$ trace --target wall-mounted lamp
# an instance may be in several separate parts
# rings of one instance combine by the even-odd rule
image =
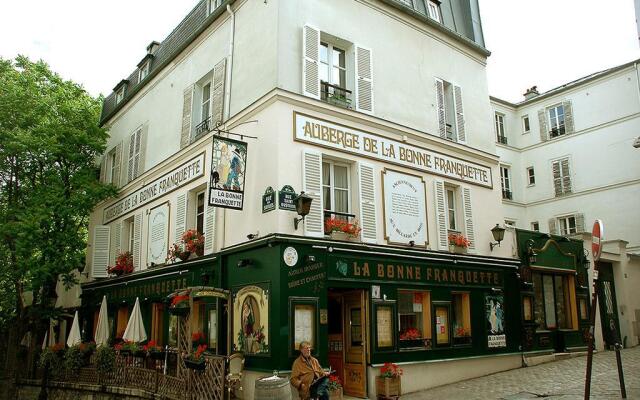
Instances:
[[[536,244],[535,243],[533,239],[529,239],[526,243],[527,249],[527,254],[529,266],[537,262],[537,254],[532,247]]]
[[[309,195],[308,197],[303,190],[297,197],[293,199],[295,205],[296,211],[300,218],[294,218],[294,229],[297,230],[300,221],[304,221],[304,219],[309,213],[310,209],[313,199]]]
[[[251,259],[240,259],[237,263],[237,267],[240,268],[248,267],[253,265],[253,260]]]
[[[582,263],[585,270],[588,270],[590,267],[589,252],[588,250],[583,248],[583,258]]]
[[[491,242],[490,243],[490,250],[492,251],[495,246],[500,246],[500,242],[504,239],[505,228],[500,227],[499,224],[495,224],[497,225],[493,228],[491,230],[493,237],[493,238],[496,242],[495,243]]]

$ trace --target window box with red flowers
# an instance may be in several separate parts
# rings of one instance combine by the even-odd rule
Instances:
[[[328,392],[329,390],[329,400],[343,400],[343,388],[339,377],[335,375],[329,375],[329,381],[327,387]]]
[[[190,311],[190,295],[189,291],[185,291],[173,295],[168,298],[169,304],[169,312],[173,315],[183,316],[187,315]]]
[[[448,237],[449,251],[455,253],[462,254],[467,253],[467,249],[470,245],[470,241],[463,235],[460,233],[451,232],[453,233],[449,233]]]
[[[376,390],[377,396],[381,396],[388,397],[401,395],[401,375],[403,374],[403,370],[396,364],[387,362],[383,366],[380,371],[380,375],[376,376]]]
[[[133,264],[133,256],[130,251],[126,251],[118,254],[116,258],[116,262],[114,266],[108,268],[108,273],[114,275],[119,276],[133,272],[134,267]]]
[[[182,261],[201,256],[204,254],[204,236],[195,229],[191,229],[184,232],[179,243],[178,244],[174,243],[171,247],[167,256],[167,260],[174,262],[178,259]]]
[[[357,221],[351,223],[345,220],[336,218],[329,218],[325,220],[325,234],[328,234],[332,240],[342,240],[344,241],[353,240],[351,241],[358,240],[361,230]]]
[[[197,371],[204,371],[206,367],[206,364],[204,356],[204,352],[208,347],[205,345],[199,345],[196,350],[190,353],[184,358],[184,362],[186,367]]]

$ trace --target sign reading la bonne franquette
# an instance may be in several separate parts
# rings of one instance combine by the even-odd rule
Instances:
[[[403,143],[398,141],[304,115],[296,112],[294,116],[295,140],[311,143],[349,153],[368,157],[426,172],[444,176],[485,187],[492,188],[492,180],[491,169],[485,166],[439,153],[416,146]]]
[[[190,182],[199,177],[204,176],[205,154],[202,153],[195,157],[154,181],[120,200],[105,209],[103,215],[103,223],[105,224],[141,206]]]

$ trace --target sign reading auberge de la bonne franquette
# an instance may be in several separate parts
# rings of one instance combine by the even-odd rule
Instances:
[[[425,172],[445,176],[450,178],[485,187],[492,188],[492,177],[490,168],[476,163],[443,154],[414,145],[404,143],[388,138],[308,116],[295,112],[294,117],[295,139],[299,141],[305,142],[387,162]]]

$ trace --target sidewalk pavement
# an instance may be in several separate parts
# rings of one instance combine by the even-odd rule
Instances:
[[[401,396],[401,400],[530,400],[544,397],[553,400],[575,400],[584,398],[584,390],[587,356],[573,358],[551,362],[535,366],[517,369],[459,382]],[[591,388],[591,399],[621,399],[615,351],[603,351],[594,355]],[[622,350],[621,354],[626,390],[628,399],[640,399],[640,345],[636,347]]]

